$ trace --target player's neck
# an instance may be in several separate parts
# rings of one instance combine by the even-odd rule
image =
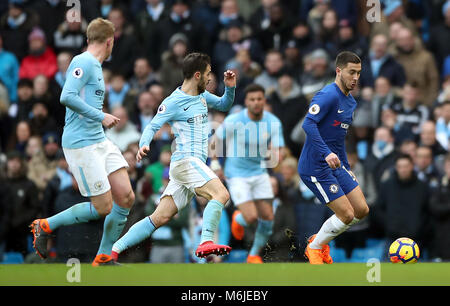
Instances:
[[[90,44],[92,45],[88,45],[87,50],[90,53],[102,64],[105,59],[106,61],[105,51],[101,46],[94,44]]]
[[[188,95],[195,96],[199,95],[198,88],[197,84],[192,80],[184,80],[182,86],[181,85],[181,90],[186,94]]]
[[[262,119],[263,115],[263,113],[257,114],[255,114],[251,112],[247,109],[247,114],[249,118],[253,121],[260,121]]]
[[[350,92],[350,90],[349,92],[343,84],[341,84],[341,83],[337,78],[335,81],[336,84],[343,93],[344,95],[348,96]]]

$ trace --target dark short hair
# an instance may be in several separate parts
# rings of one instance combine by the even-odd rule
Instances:
[[[350,63],[358,64],[362,62],[359,56],[356,54],[352,52],[348,51],[343,51],[337,55],[335,65],[340,68],[342,69],[344,68]]]
[[[198,72],[204,73],[206,70],[208,65],[211,65],[211,61],[210,57],[206,54],[200,53],[190,53],[184,58],[182,68],[184,79],[188,79],[192,78],[195,73]]]
[[[264,87],[258,84],[254,83],[252,83],[247,86],[244,91],[246,97],[248,93],[258,92],[262,92],[264,96],[265,92],[265,91]]]
[[[402,153],[398,155],[395,159],[395,163],[396,163],[400,160],[402,159],[406,159],[412,164],[414,164],[414,162],[411,156],[407,154]]]

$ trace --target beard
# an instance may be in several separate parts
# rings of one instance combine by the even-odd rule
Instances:
[[[205,92],[207,84],[207,82],[206,81],[202,79],[201,82],[198,83],[197,88],[199,94],[203,93],[204,92]]]

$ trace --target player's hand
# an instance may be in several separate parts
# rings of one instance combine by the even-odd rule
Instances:
[[[335,153],[330,153],[325,159],[325,160],[329,166],[333,169],[336,169],[340,167],[341,165],[341,163],[338,157]]]
[[[235,87],[236,85],[236,75],[233,71],[229,70],[225,71],[227,72],[224,72],[224,82],[227,88],[228,87]]]
[[[140,162],[143,158],[143,157],[147,156],[147,152],[148,153],[150,149],[149,146],[142,146],[141,149],[140,147],[136,156],[136,157],[137,162]]]
[[[111,128],[115,126],[120,120],[120,119],[110,114],[106,113],[105,112],[105,116],[101,124],[107,128]]]

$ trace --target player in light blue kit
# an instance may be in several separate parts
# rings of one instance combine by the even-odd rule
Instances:
[[[34,246],[37,253],[43,258],[48,257],[47,242],[50,234],[61,226],[87,222],[105,217],[103,236],[97,255],[92,264],[93,266],[115,264],[110,255],[113,243],[119,238],[127,219],[130,209],[134,202],[134,195],[126,169],[128,165],[118,148],[105,137],[103,127],[110,128],[116,125],[119,119],[109,114],[102,112],[105,89],[101,63],[111,55],[114,42],[114,25],[107,20],[97,18],[90,23],[87,29],[87,38],[88,44],[87,51],[75,57],[72,61],[67,71],[67,78],[62,91],[60,99],[61,103],[66,106],[66,112],[65,125],[62,140],[63,150],[70,169],[76,180],[81,194],[86,197],[90,197],[90,202],[80,203],[52,217],[34,220],[30,227],[34,236]]]
[[[274,196],[267,168],[276,166],[279,154],[279,149],[284,146],[284,142],[281,123],[277,116],[263,110],[266,102],[264,88],[256,84],[251,84],[245,88],[245,109],[237,113],[227,116],[222,125],[217,131],[217,138],[226,140],[226,157],[224,171],[227,181],[227,185],[233,202],[238,209],[233,213],[232,234],[238,241],[243,239],[245,227],[257,223],[254,241],[247,258],[247,263],[263,263],[260,253],[261,249],[265,246],[272,232],[274,214],[272,204]],[[270,154],[269,165],[266,159]]]
[[[125,235],[114,244],[112,255],[116,261],[120,253],[146,239],[158,228],[166,223],[192,200],[194,194],[204,197],[209,201],[203,213],[203,224],[200,244],[195,252],[197,257],[205,257],[211,254],[225,255],[232,249],[228,246],[214,244],[213,238],[221,216],[222,210],[229,199],[229,194],[225,187],[214,173],[205,163],[208,156],[208,138],[210,130],[208,120],[208,107],[225,112],[231,108],[235,97],[236,76],[231,70],[224,73],[225,92],[222,97],[218,97],[206,91],[206,87],[210,80],[211,65],[209,56],[201,53],[191,53],[184,58],[183,65],[183,71],[184,79],[183,84],[161,103],[155,116],[145,129],[141,138],[137,160],[140,161],[150,150],[149,146],[155,133],[166,123],[170,124],[176,138],[176,150],[172,155],[169,174],[170,182],[161,196],[159,204],[153,214],[134,224]]]

